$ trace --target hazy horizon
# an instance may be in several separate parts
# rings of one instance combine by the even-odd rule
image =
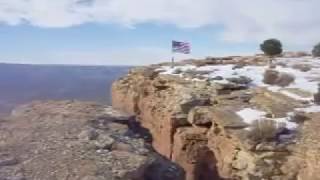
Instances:
[[[1,91],[0,96],[0,116],[4,113],[9,113],[12,109],[18,105],[28,103],[37,100],[76,100],[93,101],[111,105],[110,94],[110,90],[112,82],[117,79],[126,74],[130,66],[98,66],[52,65],[8,64],[0,63],[0,87]]]
[[[44,64],[38,63],[39,64],[35,63],[18,63],[20,62],[15,63],[3,61],[0,60],[0,66],[1,64],[6,65],[23,65],[40,66],[66,66],[70,67],[74,66],[87,67],[97,67],[95,66],[102,67],[134,67],[135,65],[117,65],[115,64],[116,65],[112,65],[100,64],[102,65],[96,64],[53,64],[55,63],[51,64],[47,64],[43,63]]]

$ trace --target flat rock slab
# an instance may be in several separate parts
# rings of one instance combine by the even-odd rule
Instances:
[[[302,107],[303,103],[288,97],[282,94],[269,91],[265,89],[258,89],[256,95],[251,99],[251,103],[256,106],[260,109],[268,113],[271,113],[274,118],[279,118],[286,117],[288,112],[293,112],[295,108]]]
[[[213,117],[214,121],[217,121],[219,125],[223,126],[224,128],[233,129],[242,129],[248,127],[248,124],[244,122],[243,121],[241,117],[237,115],[235,110],[233,109],[235,108],[231,108],[225,107],[227,108],[218,108],[214,109],[213,113]]]

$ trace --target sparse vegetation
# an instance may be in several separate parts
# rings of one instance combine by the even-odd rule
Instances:
[[[320,43],[317,43],[319,44],[315,45],[312,51],[312,55],[315,57],[320,57]]]
[[[280,41],[276,39],[267,39],[269,40],[265,40],[260,46],[261,49],[266,55],[271,56],[279,55],[281,54],[283,50],[282,49],[282,45]]]
[[[308,116],[307,118],[306,113],[302,112],[295,112],[291,115],[290,120],[291,122],[300,123],[302,123],[306,121],[307,119],[308,121]]]
[[[255,142],[259,142],[272,141],[276,139],[276,136],[278,132],[278,128],[277,124],[274,120],[262,119],[261,120],[257,120],[252,123],[252,125],[251,129],[248,134],[248,138],[253,141]]]

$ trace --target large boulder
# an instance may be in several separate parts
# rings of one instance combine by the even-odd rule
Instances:
[[[264,76],[263,82],[266,84],[281,86],[281,87],[285,87],[289,85],[294,82],[295,78],[294,75],[287,73],[283,72],[279,72],[275,70],[269,69],[265,71]]]
[[[240,77],[227,78],[227,80],[233,83],[244,85],[246,85],[252,82],[252,79],[248,77],[244,76],[238,76]]]

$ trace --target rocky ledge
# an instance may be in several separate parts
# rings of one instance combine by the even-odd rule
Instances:
[[[34,102],[30,104],[22,106],[14,110],[11,116],[0,121],[0,180],[7,180],[107,180],[184,180],[184,172],[180,167],[153,151],[150,142],[148,131],[139,126],[132,117],[114,110],[110,107],[87,102],[71,101],[50,101],[48,102]]]
[[[313,100],[313,95],[316,91],[319,80],[319,60],[311,57],[289,57],[277,58],[275,66],[269,67],[267,58],[262,56],[247,57],[208,58],[204,60],[190,60],[177,63],[175,67],[171,68],[169,63],[165,63],[144,67],[135,68],[127,75],[114,83],[112,89],[113,107],[135,116],[142,126],[150,131],[152,138],[152,144],[156,151],[184,168],[187,180],[240,179],[247,180],[292,180],[296,179],[311,180],[317,179],[320,175],[319,154],[319,143],[320,137],[318,131],[320,125],[319,116],[320,108]]]

